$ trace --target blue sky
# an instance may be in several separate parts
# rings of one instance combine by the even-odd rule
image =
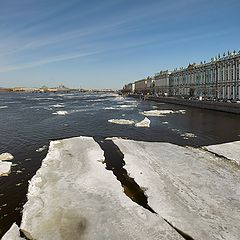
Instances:
[[[52,87],[61,84],[71,87],[98,88],[120,88],[126,83],[143,78],[161,70],[187,66],[191,62],[209,61],[211,57],[227,51],[240,50],[240,22],[239,18],[240,0],[87,0],[0,0],[0,87],[27,86],[39,87],[45,85]]]

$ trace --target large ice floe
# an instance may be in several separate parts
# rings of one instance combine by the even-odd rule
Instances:
[[[239,226],[240,218],[239,210],[240,188],[239,184],[240,180],[239,167],[202,149],[183,147],[168,143],[161,142],[144,142],[111,138],[123,155],[127,172],[144,191],[148,199],[148,204],[155,213],[147,210],[128,198],[123,192],[123,188],[111,171],[105,170],[104,152],[96,142],[90,137],[78,137],[74,138],[51,142],[48,153],[40,168],[30,182],[28,193],[28,202],[24,205],[22,221],[20,228],[27,238],[39,240],[86,239],[168,239],[189,239],[238,240],[240,235],[240,230]],[[14,238],[2,238],[5,240],[20,239],[17,226],[13,225],[4,237],[9,236],[17,236]]]
[[[121,119],[112,119],[108,120],[108,122],[121,125],[133,125],[133,124],[137,127],[150,127],[150,124],[151,122],[146,116],[142,121],[138,122],[133,121],[135,120]]]
[[[13,159],[13,158],[12,154],[8,153],[3,153],[1,154],[0,155],[0,176],[6,176],[10,173],[12,164],[13,163],[8,161]]]
[[[45,240],[50,240],[89,239],[93,240],[108,239],[182,239],[182,237],[158,215],[150,212],[129,199],[123,192],[122,186],[117,180],[111,171],[105,170],[104,157],[104,153],[96,142],[91,137],[78,137],[59,141],[54,141],[50,143],[49,151],[40,168],[30,182],[28,193],[28,201],[24,206],[22,220],[20,228],[28,239]],[[13,226],[13,231],[16,236],[16,228]],[[8,240],[12,238],[4,238]]]
[[[165,110],[152,110],[140,112],[140,114],[142,114],[146,116],[166,116],[168,114],[178,113],[185,114],[186,112],[186,110],[176,110],[176,111],[164,109]]]
[[[240,171],[238,166],[217,157],[201,149],[196,149],[188,147],[183,147],[167,143],[155,143],[139,142],[130,140],[114,139],[113,141],[119,148],[124,155],[124,160],[126,164],[124,167],[135,181],[145,190],[148,197],[149,206],[173,226],[195,239],[222,239],[235,240],[239,239],[240,233],[239,222],[240,224],[240,201]]]
[[[24,238],[21,238],[20,235],[19,227],[18,227],[15,222],[8,231],[6,234],[5,232],[5,234],[1,240],[24,240]]]
[[[205,146],[204,148],[213,153],[234,161],[240,164],[240,141],[236,141],[234,142],[226,143],[214,145]]]
[[[133,120],[121,119],[109,119],[108,122],[116,124],[125,125],[131,125],[135,123]]]

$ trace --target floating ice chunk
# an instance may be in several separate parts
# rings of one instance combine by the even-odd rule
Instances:
[[[59,240],[72,239],[168,239],[175,240],[182,239],[180,235],[167,224],[160,216],[156,215],[141,207],[131,200],[123,193],[121,184],[117,181],[112,172],[106,170],[105,165],[101,162],[104,158],[104,153],[98,144],[91,137],[80,137],[51,142],[47,156],[42,162],[42,165],[30,182],[28,193],[28,201],[24,206],[21,229],[29,239],[48,240],[57,239]]]
[[[17,223],[13,223],[13,225],[11,227],[5,234],[2,238],[1,240],[24,240],[24,238],[21,238],[20,235],[19,227],[15,224]]]
[[[58,111],[55,113],[52,114],[59,115],[67,115],[69,113],[66,111]]]
[[[138,106],[136,105],[121,105],[118,107],[123,108],[133,108]]]
[[[9,107],[8,106],[0,106],[0,109],[4,109]]]
[[[177,110],[179,111],[175,111],[175,113],[179,113],[184,114],[186,113],[186,110]]]
[[[190,138],[196,138],[197,136],[195,134],[189,132],[181,134],[181,136],[187,139]]]
[[[59,108],[63,108],[65,106],[62,104],[54,104],[56,105],[52,105],[52,107]]]
[[[47,146],[45,145],[36,150],[36,152],[41,152],[47,149]]]
[[[146,116],[164,116],[168,114],[174,113],[174,111],[172,110],[148,110],[150,111],[145,111],[140,113]]]
[[[124,97],[121,96],[117,96],[112,100],[117,101],[124,101]]]
[[[127,125],[131,125],[135,123],[133,120],[121,119],[111,119],[109,120],[108,121],[108,122],[116,124]]]
[[[220,158],[216,157],[209,153],[200,149],[182,147],[168,143],[141,142],[119,139],[113,139],[114,143],[119,147],[124,156],[124,160],[126,164],[124,167],[140,186],[145,189],[149,204],[158,214],[171,223],[180,230],[188,234],[194,239],[239,239],[240,234],[239,221],[240,223],[239,206],[239,184],[240,180],[239,169],[230,163],[227,163]],[[240,146],[236,143],[230,147],[233,150]]]
[[[12,163],[10,162],[0,161],[0,176],[6,176],[10,173],[11,169],[11,167]]]
[[[231,160],[236,161],[239,165],[240,163],[240,141],[237,141],[233,142],[225,143],[221,144],[205,146],[204,148],[211,152],[219,155]]]
[[[0,161],[8,160],[12,160],[14,158],[12,154],[8,153],[4,153],[0,154]]]
[[[146,116],[143,120],[135,124],[136,127],[150,127],[150,122],[151,122]]]

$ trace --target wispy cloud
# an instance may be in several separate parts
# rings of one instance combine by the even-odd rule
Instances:
[[[27,62],[23,64],[15,65],[9,65],[2,67],[0,67],[0,72],[9,72],[18,70],[27,69],[44,65],[51,63],[57,62],[71,60],[86,57],[92,55],[97,54],[97,52],[89,52],[87,53],[77,53],[65,55],[61,55],[47,58],[43,59],[37,61]]]

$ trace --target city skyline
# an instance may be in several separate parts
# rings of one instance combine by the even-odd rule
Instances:
[[[51,87],[61,84],[71,87],[96,88],[121,88],[125,83],[145,77],[162,69],[172,69],[186,66],[191,62],[209,61],[210,58],[227,51],[239,50],[238,38],[239,40],[238,11],[240,7],[240,2],[235,0],[225,1],[188,0],[178,1],[141,1],[117,0],[113,1],[107,0],[100,4],[95,0],[86,2],[74,0],[68,1],[35,1],[25,0],[20,2],[15,0],[10,2],[4,1],[0,4],[0,35],[1,39],[0,48],[0,87],[12,87],[16,86],[37,87],[44,85]]]

